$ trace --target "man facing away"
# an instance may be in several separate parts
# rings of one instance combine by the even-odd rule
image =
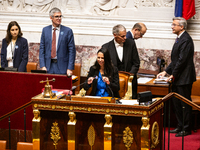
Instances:
[[[132,81],[132,97],[133,99],[137,98],[137,73],[139,69],[140,63],[140,61],[135,42],[132,42],[132,40],[126,38],[126,29],[123,25],[119,24],[115,26],[114,25],[112,33],[113,32],[114,39],[107,43],[102,46],[103,47],[107,48],[109,50],[113,64],[117,67],[119,71],[124,71],[129,72],[134,74],[134,77]]]
[[[72,71],[74,68],[75,57],[76,53],[74,41],[73,30],[68,27],[61,25],[62,15],[61,10],[55,7],[50,10],[49,15],[52,22],[52,25],[47,26],[43,28],[42,34],[41,36],[40,47],[39,56],[40,66],[42,69],[47,71],[47,73],[56,74],[66,74],[70,77],[72,75]]]
[[[185,19],[181,17],[175,17],[171,26],[172,30],[173,33],[177,35],[177,38],[173,46],[171,54],[171,62],[164,72],[162,72],[157,75],[157,78],[162,78],[167,74],[171,75],[167,78],[166,82],[167,81],[172,80],[172,92],[175,92],[186,98],[191,101],[191,91],[193,82],[196,81],[196,76],[194,64],[193,60],[194,52],[194,46],[193,41],[189,34],[185,31],[187,26],[187,23]],[[191,133],[191,123],[190,121],[192,109],[191,106],[188,105],[182,101],[176,98],[172,98],[175,110],[176,117],[178,121],[178,124],[176,129],[170,131],[170,133],[176,133],[175,137],[190,135]],[[184,114],[183,113],[183,107],[185,107]],[[183,116],[184,118],[184,123],[183,120]]]
[[[144,23],[137,23],[133,26],[132,30],[127,32],[126,37],[126,38],[134,40],[136,40],[143,37],[143,36],[146,32],[147,29]]]

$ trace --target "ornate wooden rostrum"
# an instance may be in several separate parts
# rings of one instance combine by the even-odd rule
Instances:
[[[40,149],[56,150],[54,148],[61,149],[71,150],[75,149],[92,150],[90,149],[101,150],[105,149],[112,150],[126,150],[128,149],[141,150],[141,148],[160,150],[162,149],[161,140],[162,142],[163,110],[164,103],[163,105],[162,99],[160,99],[149,106],[142,106],[120,105],[113,103],[106,103],[105,97],[101,103],[101,98],[95,98],[95,100],[99,102],[93,102],[94,98],[92,99],[88,98],[86,102],[81,98],[76,97],[76,100],[73,99],[73,95],[71,100],[66,100],[64,99],[56,100],[40,98],[43,96],[37,96],[32,99],[33,105],[33,109],[36,109],[40,111]],[[58,127],[57,131],[55,135],[60,135],[56,138],[51,138],[54,137],[49,134],[52,133],[52,127]],[[149,137],[144,140],[144,135]],[[58,123],[54,126],[53,123]],[[154,133],[158,133],[159,131],[159,135]],[[72,127],[70,130],[70,126]],[[148,131],[145,133],[143,132]]]

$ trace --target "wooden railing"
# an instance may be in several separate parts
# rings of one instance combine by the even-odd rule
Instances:
[[[10,122],[10,116],[11,116],[16,113],[24,109],[24,142],[26,142],[26,108],[32,104],[32,101],[29,102],[21,106],[6,114],[0,117],[0,121],[4,119],[8,118],[9,126],[9,149],[11,149],[11,133],[10,124],[11,120]]]
[[[187,104],[191,106],[194,109],[200,111],[200,106],[196,104],[182,96],[174,92],[172,92],[168,94],[164,97],[163,97],[162,101],[165,103],[164,108],[164,131],[165,131],[166,125],[166,115],[167,117],[166,108],[166,102],[169,101],[168,118],[168,150],[169,150],[170,144],[170,119],[171,115],[170,117],[171,103],[170,105],[171,100],[169,100],[173,97],[175,97]],[[182,150],[184,150],[184,136],[182,136]],[[165,150],[165,132],[164,133],[164,143],[163,147],[164,145],[163,149]],[[185,109],[183,106],[182,110],[183,108],[183,115],[185,110]],[[184,115],[183,117],[183,127],[184,125]]]

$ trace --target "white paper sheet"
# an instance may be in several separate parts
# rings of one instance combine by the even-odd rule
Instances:
[[[138,83],[143,83],[144,84],[148,82],[154,78],[144,77],[140,77],[137,79]]]

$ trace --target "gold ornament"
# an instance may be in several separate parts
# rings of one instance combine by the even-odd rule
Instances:
[[[92,150],[92,146],[94,145],[95,137],[95,131],[93,126],[91,125],[88,130],[88,140],[90,147],[91,145],[91,150]]]
[[[126,127],[124,131],[123,132],[123,141],[125,145],[126,148],[127,146],[127,150],[130,150],[131,145],[133,142],[133,134],[129,127]]]
[[[53,123],[53,126],[51,127],[51,131],[50,136],[51,134],[51,139],[52,139],[54,143],[52,144],[56,147],[54,148],[57,149],[58,141],[59,140],[61,139],[60,134],[60,130],[58,126],[58,123],[57,122]]]
[[[154,122],[152,128],[151,135],[151,139],[152,143],[151,148],[156,148],[156,147],[159,143],[159,127],[157,122]]]

